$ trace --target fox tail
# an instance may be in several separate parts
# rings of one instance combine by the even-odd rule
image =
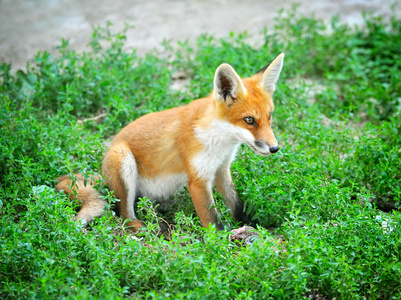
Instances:
[[[86,178],[81,174],[75,174],[73,178],[70,178],[68,175],[62,176],[56,179],[59,182],[56,186],[57,191],[64,191],[64,193],[68,195],[71,200],[77,199],[82,203],[81,207],[79,211],[75,217],[75,221],[80,222],[82,227],[86,227],[94,218],[102,215],[106,203],[99,192],[94,188],[101,178],[99,175],[94,176],[90,178]]]

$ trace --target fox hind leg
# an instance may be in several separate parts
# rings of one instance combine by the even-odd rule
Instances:
[[[137,219],[135,215],[134,208],[135,202],[138,195],[137,191],[138,179],[139,176],[136,163],[135,158],[130,149],[126,143],[119,143],[119,144],[111,146],[103,161],[103,173],[109,185],[109,189],[114,191],[114,195],[121,201],[117,205],[119,213],[123,218],[131,220],[128,224],[128,226],[133,226],[133,230],[135,231],[144,226],[143,222]]]

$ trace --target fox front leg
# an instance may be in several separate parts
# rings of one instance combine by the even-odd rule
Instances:
[[[215,224],[218,230],[223,230],[224,228],[223,224],[218,221],[218,213],[213,200],[211,184],[204,180],[199,178],[195,178],[189,180],[188,188],[190,193],[197,213],[201,221],[202,225],[206,228],[208,228],[210,224]]]
[[[257,225],[251,219],[244,211],[244,206],[237,193],[235,187],[234,183],[233,183],[229,167],[225,167],[220,169],[219,169],[216,175],[215,183],[217,188],[218,192],[222,193],[225,200],[226,205],[230,208],[230,213],[234,220],[241,222],[243,224],[247,224],[254,227]]]

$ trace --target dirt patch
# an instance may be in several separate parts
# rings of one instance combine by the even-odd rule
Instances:
[[[149,1],[127,0],[0,0],[0,62],[12,63],[14,71],[24,67],[26,62],[34,57],[36,52],[46,50],[53,53],[61,38],[69,39],[71,47],[79,51],[84,50],[90,38],[92,31],[92,26],[101,25],[109,21],[114,22],[114,31],[121,31],[126,21],[135,27],[129,30],[127,36],[127,45],[136,48],[137,52],[141,55],[160,45],[163,40],[176,40],[194,39],[202,33],[209,33],[218,37],[226,35],[230,32],[242,32],[246,30],[252,34],[257,34],[265,27],[272,27],[279,8],[289,9],[294,1],[284,0],[279,2],[271,0],[225,0],[199,0],[191,1],[177,0],[173,1],[157,0]],[[392,10],[388,0],[341,0],[337,1],[315,0],[299,0],[300,5],[299,12],[308,15],[314,15],[328,21],[332,15],[339,14],[341,21],[351,24],[362,24],[361,11],[372,11],[385,15],[389,15],[394,12],[401,16],[401,4],[399,3]]]

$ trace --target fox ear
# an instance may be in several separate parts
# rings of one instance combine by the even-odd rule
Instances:
[[[275,85],[279,77],[283,65],[284,53],[281,53],[266,67],[259,72],[263,72],[262,77],[260,82],[260,86],[264,88],[269,94],[273,94],[275,90]]]
[[[215,73],[214,82],[214,96],[216,100],[221,101],[226,101],[229,105],[233,103],[233,100],[235,100],[239,94],[246,91],[246,90],[239,76],[232,67],[228,64],[221,64],[217,69]]]

